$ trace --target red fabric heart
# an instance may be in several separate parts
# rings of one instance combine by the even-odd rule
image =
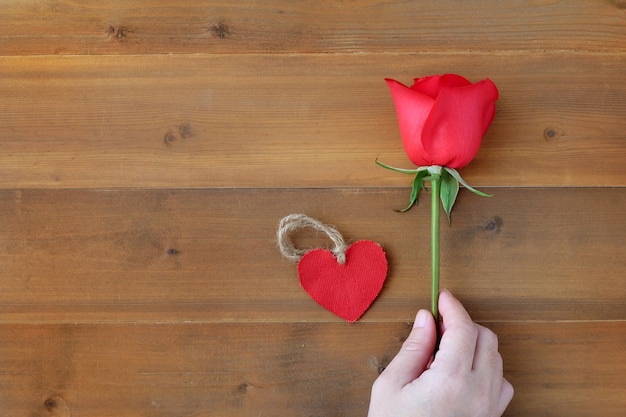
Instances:
[[[386,277],[388,267],[385,254],[380,245],[372,241],[363,240],[355,243],[346,250],[346,261],[343,265],[339,263],[331,251],[324,249],[315,249],[308,252],[302,257],[298,265],[298,269],[301,285],[318,304],[349,322],[354,322],[360,318],[371,305],[381,290]]]

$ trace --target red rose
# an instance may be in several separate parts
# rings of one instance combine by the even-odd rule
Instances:
[[[417,166],[430,166],[435,165],[457,169],[464,167],[474,158],[479,149],[482,138],[495,115],[495,102],[498,97],[498,91],[494,83],[489,78],[473,84],[462,76],[451,74],[431,76],[416,79],[410,88],[392,79],[386,79],[394,101],[398,117],[400,132],[405,150],[410,160]]]

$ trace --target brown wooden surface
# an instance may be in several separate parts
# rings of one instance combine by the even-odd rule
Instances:
[[[475,161],[463,171],[467,180],[476,185],[535,186],[626,186],[626,175],[624,171],[626,118],[624,112],[626,54],[451,54],[435,53],[414,55],[328,55],[223,55],[64,57],[0,57],[0,78],[8,80],[0,85],[3,151],[0,157],[0,185],[6,188],[181,187],[304,187],[406,185],[407,177],[386,171],[373,164],[376,158],[394,166],[411,167],[400,144],[394,107],[383,78],[394,77],[408,83],[417,73],[430,74],[444,69],[478,79],[490,76],[501,89],[496,118]]]
[[[54,325],[20,324],[0,325],[2,351],[0,380],[3,390],[0,394],[5,415],[87,415],[95,417],[152,415],[235,416],[257,416],[262,409],[271,415],[327,417],[331,416],[364,415],[372,382],[397,351],[410,327],[405,323],[321,324],[317,323],[165,324],[114,323],[72,324]],[[622,349],[626,341],[626,324],[622,322],[498,322],[489,324],[498,334],[507,377],[516,388],[516,395],[506,415],[562,416],[565,409],[570,416],[620,415],[626,405],[623,389],[623,376],[626,370]]]
[[[274,235],[280,218],[291,212],[305,213],[339,227],[347,240],[370,239],[380,243],[389,255],[391,274],[383,292],[363,321],[411,321],[417,304],[428,304],[430,266],[428,193],[423,194],[424,204],[403,215],[392,210],[405,205],[409,191],[406,187],[361,190],[347,189],[267,189],[147,190],[106,191],[96,190],[9,190],[0,193],[0,206],[4,221],[0,259],[7,277],[0,295],[0,310],[8,320],[83,321],[122,319],[147,321],[194,320],[213,322],[244,321],[336,321],[341,320],[317,306],[299,287],[295,265],[281,258]],[[441,228],[442,285],[463,295],[476,320],[616,320],[626,316],[623,249],[626,245],[626,194],[603,188],[564,188],[556,189],[493,188],[494,197],[486,199],[461,191],[450,226]],[[330,242],[303,232],[295,244],[304,247],[328,246]]]
[[[429,194],[408,214],[393,212],[407,203],[409,178],[375,166],[375,158],[396,166],[411,167],[401,147],[393,106],[382,78],[393,77],[408,84],[414,76],[457,72],[475,81],[489,76],[501,90],[496,117],[475,160],[461,172],[466,180],[495,195],[487,200],[462,190],[450,226],[441,228],[442,283],[462,300],[474,318],[498,333],[507,377],[517,390],[506,416],[622,417],[626,408],[626,169],[626,4],[623,0],[519,1],[240,1],[71,1],[3,1],[0,28],[0,414],[14,417],[83,416],[285,416],[354,417],[366,414],[371,383],[400,346],[417,309],[429,306]],[[281,258],[274,235],[281,216],[299,211],[336,225],[348,240],[371,239],[382,244],[390,261],[390,274],[381,295],[359,323],[349,325],[316,305],[299,287],[295,265]],[[329,243],[306,231],[294,237],[299,246],[317,246]]]
[[[469,51],[540,51],[544,50],[626,52],[624,17],[626,6],[622,0],[571,0],[566,2],[551,0],[514,1],[485,0],[470,2],[449,0],[393,1],[370,0],[332,1],[308,0],[289,3],[283,0],[226,2],[218,0],[155,1],[140,0],[130,3],[125,0],[83,1],[40,0],[7,2],[3,8],[0,31],[1,55],[62,54],[92,55],[97,54],[213,53],[227,54],[257,53],[414,52],[450,50]]]

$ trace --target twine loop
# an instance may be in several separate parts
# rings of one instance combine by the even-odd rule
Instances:
[[[331,226],[323,223],[318,220],[302,214],[291,214],[281,219],[277,233],[278,246],[283,256],[292,261],[299,261],[309,249],[299,249],[295,247],[290,237],[291,233],[299,229],[306,228],[310,228],[323,233],[335,244],[334,248],[329,249],[337,259],[338,263],[345,264],[345,253],[347,249],[346,243],[338,230]]]

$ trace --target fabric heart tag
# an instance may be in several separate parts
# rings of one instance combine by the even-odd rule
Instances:
[[[289,259],[298,261],[298,270],[301,286],[318,304],[350,323],[357,321],[371,305],[382,289],[388,269],[386,256],[381,246],[375,242],[367,240],[358,241],[347,248],[341,236],[337,230],[305,215],[290,215],[281,220],[278,235],[279,246],[283,255]],[[310,227],[324,232],[336,244],[332,250],[324,249],[303,250],[295,249],[288,236],[288,232],[303,227]]]
[[[335,256],[329,250],[317,249],[309,251],[303,256],[298,265],[298,269],[301,285],[318,304],[349,322],[354,322],[360,318],[371,305],[381,290],[387,274],[387,260],[384,252],[378,244],[372,241],[364,240],[355,243],[348,248],[345,253],[345,264],[340,264]]]

